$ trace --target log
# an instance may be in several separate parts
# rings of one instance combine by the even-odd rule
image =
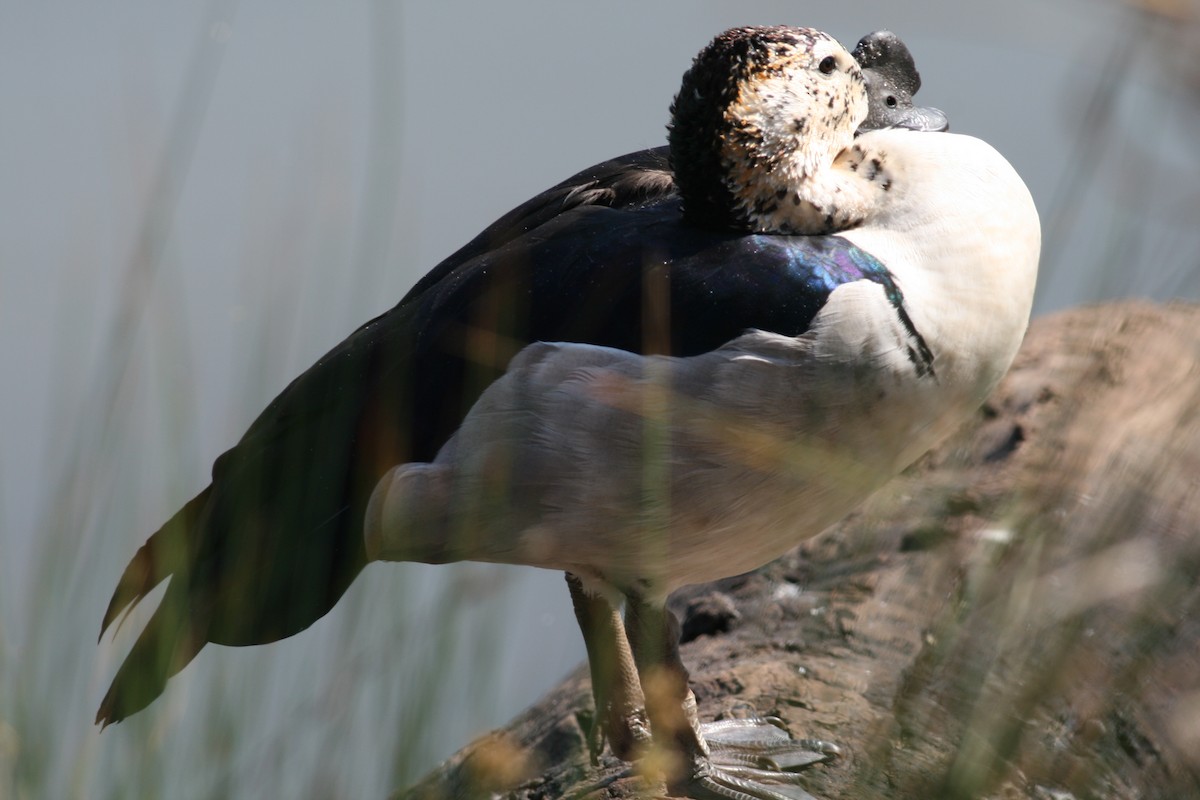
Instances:
[[[805,773],[805,789],[823,800],[878,798],[1031,798],[1200,798],[1200,306],[1120,303],[1073,310],[1034,321],[1011,373],[969,424],[837,526],[754,573],[679,592],[671,604],[684,621],[686,660],[703,720],[762,713],[780,717],[795,735],[837,741],[845,755]],[[469,745],[415,786],[395,795],[406,798],[643,796],[655,786],[606,753],[592,766],[584,736],[591,719],[589,680],[582,668],[508,726]]]

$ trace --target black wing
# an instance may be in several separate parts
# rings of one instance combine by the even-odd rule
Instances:
[[[427,292],[477,257],[503,247],[560,216],[594,205],[627,209],[675,195],[665,147],[625,155],[584,170],[511,211],[423,277],[396,307],[361,327],[290,384],[261,413],[239,442],[214,462],[212,483],[182,508],[138,550],[121,577],[103,619],[101,633],[166,577],[175,576],[160,606],[122,666],[102,704],[97,722],[115,722],[144,707],[160,694],[168,677],[183,667],[209,641],[231,644],[266,643],[300,631],[330,610],[365,564],[360,535],[361,508],[378,476],[391,465],[422,456],[467,400],[444,388],[442,401],[429,400],[440,386],[414,367],[439,344],[412,323]],[[429,424],[413,424],[415,406],[437,408]],[[475,282],[472,291],[493,291]],[[489,305],[477,297],[474,308]],[[453,296],[442,286],[440,297]]]

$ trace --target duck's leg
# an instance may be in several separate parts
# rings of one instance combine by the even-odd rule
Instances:
[[[793,740],[779,722],[766,719],[730,720],[703,725],[699,722],[695,697],[688,685],[689,676],[679,656],[679,623],[675,615],[660,605],[630,595],[626,605],[625,628],[641,680],[654,742],[665,762],[679,758],[675,764],[666,763],[668,788],[691,797],[714,796],[731,800],[814,800],[798,784],[796,772],[813,764],[831,760],[838,752],[835,745],[817,740]]]
[[[566,577],[576,617],[584,638],[589,665],[596,716],[588,741],[592,763],[596,762],[607,738],[614,755],[626,761],[634,760],[651,740],[640,681],[619,611],[605,596],[588,590],[579,576],[567,572]]]

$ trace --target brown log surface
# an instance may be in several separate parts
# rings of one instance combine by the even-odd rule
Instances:
[[[683,592],[671,602],[685,620],[685,658],[704,720],[753,713],[778,715],[796,735],[836,740],[846,752],[840,760],[808,771],[805,788],[823,800],[937,798],[1200,798],[1200,307],[1125,303],[1079,309],[1034,321],[1013,369],[985,407],[965,428],[838,526],[757,572]],[[648,785],[606,754],[596,768],[589,764],[584,732],[591,713],[587,678],[582,669],[505,728],[474,742],[402,797],[619,797],[646,791]]]

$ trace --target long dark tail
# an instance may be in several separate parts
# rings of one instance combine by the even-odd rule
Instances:
[[[100,636],[125,612],[131,609],[166,578],[176,575],[159,606],[118,671],[98,711],[96,723],[104,725],[119,721],[145,707],[164,690],[167,679],[184,667],[205,644],[206,638],[195,628],[194,609],[190,609],[185,574],[194,549],[194,539],[211,490],[211,485],[186,504],[140,548],[122,574],[102,620]]]
[[[103,727],[122,720],[146,707],[164,691],[168,679],[185,667],[206,643],[205,637],[193,628],[189,615],[187,592],[182,583],[171,583],[161,603],[119,669],[98,710],[95,722]]]
[[[184,506],[139,548],[123,573],[113,594],[102,621],[99,638],[103,638],[104,633],[123,612],[130,610],[162,581],[185,567],[192,544],[194,532],[212,489],[211,485]]]

